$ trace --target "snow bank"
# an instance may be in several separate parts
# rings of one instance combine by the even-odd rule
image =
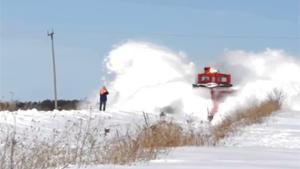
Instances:
[[[283,111],[275,115],[277,116],[273,116],[267,119],[261,124],[255,124],[248,126],[239,128],[239,131],[232,137],[228,137],[221,141],[220,145],[235,147],[262,147],[277,148],[296,149],[300,150],[300,125],[299,121],[300,117],[300,111]]]
[[[185,147],[181,148],[178,148],[173,151],[166,157],[156,160],[152,160],[146,164],[139,164],[131,166],[105,165],[82,167],[82,169],[150,169],[155,169],[160,168],[169,169],[196,169],[200,168],[207,169],[214,169],[218,168],[227,169],[271,169],[294,168],[299,168],[300,166],[299,159],[300,161],[300,155],[299,150],[285,149],[247,148],[236,148],[216,147],[212,148],[202,147]],[[79,166],[72,166],[67,169],[77,169]]]
[[[81,127],[85,128],[88,124],[90,128],[97,128],[101,134],[104,134],[104,129],[109,128],[111,134],[108,136],[114,136],[116,131],[122,135],[129,131],[134,131],[137,126],[144,124],[144,118],[141,113],[129,112],[131,113],[123,112],[102,112],[95,110],[76,110],[60,111],[56,110],[52,111],[38,111],[35,109],[31,110],[19,110],[14,112],[4,111],[0,111],[0,141],[6,137],[8,131],[16,130],[17,136],[24,137],[28,138],[27,142],[33,141],[30,139],[36,139],[40,141],[46,138],[47,139],[53,135],[55,131],[62,132],[68,132],[68,135],[72,136],[77,134]],[[149,116],[150,120],[157,118],[155,116]]]

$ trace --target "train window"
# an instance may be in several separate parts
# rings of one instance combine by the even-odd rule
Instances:
[[[221,77],[221,80],[219,81],[223,82],[227,82],[227,78],[225,77]]]
[[[202,76],[201,81],[209,81],[209,77],[205,76]]]

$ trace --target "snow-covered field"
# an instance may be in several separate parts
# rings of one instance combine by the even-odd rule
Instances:
[[[218,145],[214,147],[186,147],[176,148],[167,154],[161,154],[159,158],[148,162],[137,163],[130,166],[107,165],[89,166],[84,166],[89,169],[126,168],[134,169],[143,168],[151,169],[160,168],[184,168],[188,169],[199,168],[267,168],[299,168],[300,166],[300,111],[282,111],[267,119],[261,124],[256,124],[240,129],[239,132],[225,139]],[[121,132],[135,126],[144,122],[142,113],[110,112],[88,111],[64,111],[44,112],[33,110],[29,111],[7,112],[0,112],[0,125],[2,130],[9,126],[16,126],[17,132],[23,133],[25,128],[30,128],[33,126],[39,129],[27,134],[41,138],[52,133],[53,129],[62,130],[68,123],[82,120],[86,121],[92,117],[96,125],[102,128],[104,127],[111,128],[112,132],[117,131]],[[155,120],[160,117],[151,114],[149,119]],[[78,166],[68,166],[73,169],[78,168]],[[175,120],[180,117],[174,117]]]
[[[250,126],[247,126],[243,128],[233,137],[223,140],[223,142],[226,146],[241,147],[266,147],[271,148],[294,149],[298,149],[300,152],[300,122],[299,124],[300,116],[300,111],[282,111],[273,116],[267,119],[265,119],[264,123],[260,124],[254,124]]]
[[[151,162],[137,164],[130,166],[102,165],[97,166],[81,167],[87,169],[161,169],[199,169],[197,168],[206,169],[216,169],[220,168],[235,169],[241,169],[239,168],[248,169],[298,169],[300,166],[299,162],[300,158],[300,150],[294,149],[278,149],[274,148],[254,147],[249,148],[241,147],[237,148],[221,147],[183,147],[174,149],[170,154],[160,159],[154,160],[149,161]],[[73,166],[72,169],[78,168],[77,166]]]

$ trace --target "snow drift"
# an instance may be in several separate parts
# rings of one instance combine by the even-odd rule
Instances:
[[[193,89],[191,84],[194,82],[198,70],[202,71],[202,67],[197,66],[182,52],[174,52],[169,49],[146,42],[141,42],[129,41],[115,47],[106,57],[104,61],[106,74],[103,83],[106,84],[111,93],[109,99],[109,108],[124,111],[145,111],[151,113],[160,112],[192,114],[204,119],[206,119],[208,109],[212,106],[208,89]],[[282,50],[267,49],[264,51],[255,53],[240,50],[230,51],[225,51],[214,66],[222,72],[231,73],[235,90],[235,94],[228,98],[220,105],[220,109],[216,119],[219,120],[228,113],[240,107],[244,107],[263,100],[275,89],[281,91],[285,97],[284,108],[295,110],[300,110],[300,77],[296,74],[300,72],[300,62],[294,57],[290,56]],[[94,103],[99,99],[95,96]]]

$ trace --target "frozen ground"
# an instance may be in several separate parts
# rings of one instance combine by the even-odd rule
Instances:
[[[140,169],[145,168],[149,169],[164,168],[183,168],[187,169],[200,168],[250,168],[300,168],[300,111],[284,111],[276,113],[276,115],[267,119],[261,124],[257,124],[242,128],[239,132],[232,136],[227,138],[216,147],[188,147],[176,148],[168,154],[162,154],[159,159],[153,160],[149,162],[135,164],[131,166],[103,165],[95,166],[87,166],[87,169],[105,169],[110,168],[123,169],[127,168],[134,169]],[[93,118],[93,125],[101,128],[108,127],[112,129],[112,131],[127,132],[130,128],[134,127],[138,124],[144,123],[144,116],[140,113],[113,112],[85,111],[64,111],[44,112],[33,110],[29,111],[7,112],[0,112],[0,126],[2,131],[9,127],[17,126],[17,134],[27,131],[27,134],[41,138],[48,135],[54,130],[63,130],[68,123],[75,123],[79,121],[86,121]],[[159,117],[155,115],[149,115],[150,119],[154,120]],[[69,169],[78,168],[78,166],[69,166]],[[35,128],[35,130],[25,130],[27,128]],[[175,120],[179,117],[174,117]]]
[[[243,128],[237,133],[235,133],[235,136],[226,139],[222,142],[227,146],[240,147],[262,147],[275,148],[294,149],[298,149],[300,152],[300,122],[299,124],[300,116],[300,111],[282,111],[267,119],[265,119],[264,123],[260,124],[255,124]]]
[[[64,131],[69,130],[69,132],[74,134],[78,131],[71,131],[73,128],[77,130],[80,129],[79,125],[86,126],[89,122],[91,128],[97,128],[102,131],[100,133],[104,134],[104,129],[109,128],[112,133],[119,132],[124,133],[136,127],[140,124],[144,123],[144,118],[143,113],[125,112],[118,112],[114,111],[106,112],[102,112],[95,110],[85,110],[63,111],[45,111],[29,110],[27,111],[22,111],[10,112],[6,111],[0,112],[0,124],[2,133],[7,131],[5,130],[12,130],[16,129],[17,136],[20,136],[24,135],[24,132],[33,136],[37,136],[37,139],[42,139],[43,136],[48,137],[52,135],[54,131]],[[149,119],[153,119],[153,120],[157,117],[155,116],[148,115]]]
[[[276,169],[298,169],[300,166],[299,162],[300,158],[300,149],[282,149],[259,147],[246,148],[244,147],[229,147],[184,147],[174,149],[169,155],[160,159],[154,160],[147,163],[143,163],[130,166],[103,165],[95,166],[90,166],[84,169],[156,169],[160,168],[165,169],[199,169],[197,168],[206,169],[226,168],[231,169]],[[77,165],[69,168],[70,169],[76,169]]]

